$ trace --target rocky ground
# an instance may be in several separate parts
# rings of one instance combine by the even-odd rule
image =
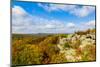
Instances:
[[[93,29],[94,30],[90,30],[79,32],[77,32],[73,34],[68,34],[68,36],[66,37],[59,37],[59,41],[58,46],[60,50],[61,53],[64,53],[66,58],[68,62],[72,62],[83,61],[92,61],[96,60],[96,55],[95,57],[96,53],[95,55],[96,50],[95,52],[96,48],[96,41],[95,34],[95,30]]]

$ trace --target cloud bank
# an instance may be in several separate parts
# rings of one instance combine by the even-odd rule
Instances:
[[[22,7],[18,6],[14,6],[12,9],[12,33],[27,33],[25,34],[29,33],[27,34],[32,33],[72,33],[78,30],[84,30],[95,27],[95,20],[93,20],[83,23],[77,24],[73,22],[66,22],[58,21],[57,19],[53,19],[51,20],[47,19],[37,16],[30,15],[30,14],[25,11]],[[57,6],[51,7],[50,6],[49,11],[61,10],[63,9],[64,11],[66,7],[68,8],[69,6],[59,5]],[[89,8],[91,12],[91,9],[88,7],[82,7],[83,10],[84,8],[86,12]],[[72,10],[70,9],[77,7],[75,6],[71,6],[69,7],[72,7],[67,10]],[[40,3],[39,6],[42,6]],[[46,9],[49,7],[45,8]],[[72,13],[74,13],[73,11]],[[89,14],[88,12],[87,14]]]
[[[95,12],[95,7],[93,6],[81,6],[81,7],[77,5],[68,5],[56,4],[52,4],[46,5],[48,4],[43,4],[39,3],[38,6],[42,7],[44,9],[49,12],[63,10],[61,11],[69,12],[69,13],[79,17],[83,17],[87,16],[93,12],[94,10]]]

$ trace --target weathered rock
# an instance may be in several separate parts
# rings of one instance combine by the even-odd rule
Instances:
[[[69,34],[68,37],[64,37],[59,39],[58,47],[60,48],[60,52],[65,54],[67,61],[69,62],[82,61],[84,58],[85,57],[88,59],[86,60],[94,60],[95,58],[95,32],[91,32],[89,29],[88,33],[86,32],[87,33],[83,32],[86,33],[81,35],[79,34],[74,33],[76,34]],[[77,54],[76,50],[77,50],[80,49],[80,54]],[[67,46],[65,48],[64,45],[65,45]],[[88,55],[89,56],[84,56],[86,55],[84,54]],[[69,44],[67,45],[65,44]],[[91,58],[88,58],[89,57]]]

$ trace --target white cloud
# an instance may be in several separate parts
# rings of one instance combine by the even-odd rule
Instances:
[[[37,16],[32,16],[25,11],[22,7],[18,6],[14,6],[12,9],[12,32],[15,33],[71,33],[75,31],[80,29],[81,30],[85,30],[89,28],[92,28],[95,24],[94,25],[94,20],[86,22],[82,24],[77,24],[73,22],[65,22],[59,21],[55,19],[50,20],[48,19]]]
[[[75,16],[84,17],[92,13],[95,9],[95,7],[89,6],[82,6],[84,7],[79,8],[81,7],[74,8],[71,12],[71,13],[77,15]]]
[[[56,11],[60,10],[64,11],[69,12],[69,13],[79,17],[83,17],[87,16],[92,13],[95,9],[95,7],[93,6],[81,6],[81,7],[77,5],[66,5],[56,4],[52,4],[46,5],[39,3],[38,5],[47,11],[51,12],[52,11]]]
[[[91,26],[95,26],[95,20],[93,20],[88,22],[84,25]]]
[[[15,6],[12,8],[12,31],[13,33],[24,33],[25,31],[29,30],[29,29],[32,25],[31,25],[32,17],[30,15],[28,15],[28,13],[23,8],[19,6]],[[29,27],[29,28],[26,28],[26,27]],[[30,27],[29,26],[30,26]]]
[[[52,12],[50,11],[55,11],[60,10],[67,11],[72,9],[76,7],[75,5],[69,5],[57,4],[48,4],[50,5],[44,4],[46,5],[39,3],[38,2],[38,6],[39,6],[46,10],[47,11]]]
[[[73,23],[68,23],[67,26],[69,28],[75,28],[77,26]]]
[[[91,29],[95,28],[95,20],[91,20],[86,22],[81,22],[81,24],[79,24],[77,29],[75,29],[80,31],[84,30]]]
[[[51,33],[56,31],[53,30],[63,28],[64,27],[62,23],[63,22],[61,22],[57,20],[50,20],[36,16],[32,16],[29,14],[22,8],[18,6],[16,6],[12,8],[12,32],[15,33],[42,33],[46,32],[50,33],[51,31]]]
[[[14,6],[12,10],[13,13],[16,14],[20,14],[21,15],[26,14],[26,11],[22,8],[19,6]]]

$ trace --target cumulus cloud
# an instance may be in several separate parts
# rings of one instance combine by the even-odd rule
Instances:
[[[95,7],[91,6],[83,6],[80,8],[81,7],[74,8],[71,12],[70,10],[71,13],[77,15],[75,16],[84,17],[92,13],[95,9]]]
[[[81,22],[81,24],[79,24],[77,29],[75,30],[81,31],[89,29],[91,29],[95,28],[95,20],[91,20],[86,22]]]
[[[12,11],[14,14],[18,14],[23,15],[27,13],[24,9],[19,6],[14,6],[12,10]]]
[[[88,22],[84,25],[91,26],[95,26],[95,20],[92,20]]]
[[[27,13],[22,7],[18,6],[14,6],[12,9],[12,33],[71,33],[75,32],[75,31],[80,29],[83,30],[90,28],[91,28],[95,25],[95,21],[93,21],[95,20],[86,22],[83,24],[81,24],[77,25],[76,23],[72,22],[67,22],[59,21],[56,19],[51,19],[53,20],[44,18],[38,16],[34,16]],[[53,8],[52,8],[53,10],[55,9]]]
[[[75,28],[76,26],[74,23],[70,22],[71,23],[67,23],[67,27],[70,28]]]
[[[23,33],[23,31],[25,31],[29,28],[25,28],[33,25],[31,25],[31,21],[32,19],[30,18],[33,18],[29,15],[28,14],[22,7],[18,6],[14,6],[12,9],[12,31],[15,33]]]
[[[47,11],[51,12],[51,11],[64,10],[65,11],[70,10],[76,7],[75,5],[65,5],[61,4],[63,5],[57,4],[51,4],[47,5],[49,4],[44,4],[38,3],[38,7],[39,6],[46,10]]]
[[[64,11],[69,12],[69,13],[79,17],[83,17],[87,16],[93,12],[94,10],[95,12],[95,7],[93,6],[82,6],[74,5],[70,5],[56,4],[43,4],[39,3],[38,6],[42,7],[44,9],[49,12],[53,11],[57,11],[61,10]]]
[[[50,20],[36,16],[32,16],[25,11],[22,7],[18,6],[14,6],[12,9],[12,32],[15,33],[45,33],[46,32],[51,33],[55,33],[55,29],[59,29],[64,27],[64,24],[61,24],[63,23],[57,20]]]

